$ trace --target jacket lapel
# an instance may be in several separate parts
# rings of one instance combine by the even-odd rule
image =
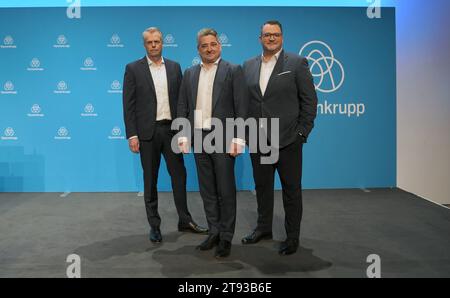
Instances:
[[[277,75],[277,74],[282,72],[284,65],[285,60],[284,49],[280,54],[273,70],[267,85],[264,97],[268,96],[269,93],[270,95],[271,88],[274,83],[275,78]]]
[[[156,95],[155,88],[151,74],[148,63],[146,56],[141,61],[141,68],[144,75],[150,87],[156,98]]]
[[[212,105],[211,107],[213,112],[214,110],[215,105],[216,105],[221,93],[224,81],[225,81],[228,69],[228,64],[221,59],[219,62],[217,71],[215,77],[213,86]]]
[[[175,71],[175,63],[173,63],[169,60],[165,58],[165,63],[166,75],[167,85],[169,100],[169,105],[172,119],[173,119],[177,118],[175,117],[177,109],[177,103],[175,99],[177,95],[173,96],[172,97],[171,88],[174,86],[171,86],[172,78],[175,79],[177,74]]]
[[[166,59],[165,60],[166,78],[167,82],[167,86],[169,97],[170,100],[171,88],[171,77],[172,73],[174,76],[175,72],[172,72],[172,63]]]
[[[260,78],[261,66],[262,60],[261,56],[258,56],[255,60],[252,67],[253,67],[252,71],[253,75],[253,81],[256,91],[256,92],[261,99],[263,98],[262,93],[259,82]]]
[[[192,105],[196,110],[196,105],[198,92],[198,88],[200,72],[201,68],[199,63],[198,65],[195,66],[193,70],[193,75],[191,81],[192,91],[192,95],[191,97],[192,101]]]

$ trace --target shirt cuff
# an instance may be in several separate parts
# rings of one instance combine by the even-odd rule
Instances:
[[[188,142],[188,138],[186,137],[179,137],[178,139],[178,143],[183,143]]]
[[[139,136],[130,136],[132,137],[128,138],[128,140],[135,139],[139,138],[137,137]]]
[[[232,143],[239,144],[237,145],[245,146],[246,144],[245,140],[238,138],[233,138],[232,141]]]

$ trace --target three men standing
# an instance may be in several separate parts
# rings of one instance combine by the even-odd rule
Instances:
[[[211,141],[210,134],[218,125],[225,129],[227,122],[242,118],[253,118],[258,121],[257,138],[267,138],[269,144],[279,152],[278,159],[271,164],[262,162],[267,155],[258,148],[250,153],[257,196],[258,212],[257,226],[254,231],[242,239],[242,244],[250,244],[272,238],[272,228],[274,197],[274,176],[277,169],[281,180],[287,238],[281,245],[279,252],[282,256],[295,253],[299,246],[300,226],[302,215],[302,148],[314,125],[317,107],[317,98],[312,76],[305,58],[284,51],[282,25],[277,21],[267,21],[261,28],[260,40],[263,50],[263,54],[245,62],[243,68],[221,59],[221,45],[216,31],[208,28],[200,30],[197,35],[197,47],[202,63],[186,70],[183,78],[178,63],[162,58],[162,33],[156,28],[149,28],[143,34],[147,57],[127,65],[124,84],[124,112],[127,135],[131,151],[141,153],[141,160],[144,171],[144,193],[148,218],[151,228],[150,239],[155,242],[162,241],[159,226],[161,221],[157,211],[157,178],[161,152],[165,157],[171,178],[176,207],[179,217],[179,230],[188,230],[205,234],[208,230],[195,224],[187,209],[186,198],[186,174],[182,154],[174,153],[171,147],[171,140],[174,135],[170,128],[171,120],[177,117],[188,119],[191,127],[190,133],[176,139],[181,153],[188,153],[193,145],[201,196],[203,200],[209,230],[208,236],[197,248],[201,250],[209,250],[217,246],[215,256],[219,258],[229,256],[236,223],[236,188],[234,172],[235,158],[245,148],[244,133],[238,129],[229,139],[225,133],[218,139],[212,139],[214,150],[206,150],[204,141]],[[278,141],[270,140],[271,127],[258,120],[265,119],[279,119]]]
[[[158,200],[157,183],[161,154],[164,156],[171,179],[175,204],[179,218],[178,230],[199,233],[207,233],[208,230],[196,224],[193,220],[188,210],[186,194],[186,171],[182,154],[176,154],[171,148],[171,139],[175,133],[171,129],[171,121],[177,117],[177,107],[179,90],[182,78],[181,68],[178,63],[162,57],[163,40],[161,31],[155,27],[150,27],[143,32],[144,47],[147,53],[145,57],[127,65],[125,71],[123,89],[123,105],[126,134],[131,152],[140,153],[144,177],[144,197],[147,216],[151,228],[149,237],[151,241],[157,243],[163,241],[160,229],[161,219],[158,212]]]

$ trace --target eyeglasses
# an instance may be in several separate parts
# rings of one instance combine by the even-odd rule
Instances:
[[[271,37],[278,38],[282,36],[282,33],[264,33],[263,32],[262,37],[268,39]]]

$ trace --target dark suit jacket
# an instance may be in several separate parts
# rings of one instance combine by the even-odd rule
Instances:
[[[220,59],[213,85],[212,112],[212,117],[220,119],[223,125],[225,139],[226,117],[231,119],[240,118],[246,119],[248,107],[248,94],[242,69],[240,65],[234,65],[222,59]],[[198,90],[198,85],[201,67],[199,64],[186,70],[182,81],[178,103],[178,109],[177,113],[178,117],[183,117],[189,119],[193,133],[194,127],[194,111],[196,107],[196,103]],[[234,135],[234,137],[245,139],[245,135]],[[230,140],[225,140],[224,145],[227,145]]]
[[[261,118],[279,118],[280,130],[280,135],[279,146],[282,148],[294,142],[300,133],[305,137],[305,142],[314,125],[314,121],[317,111],[317,97],[312,76],[308,67],[308,63],[306,59],[295,54],[287,53],[282,50],[269,80],[264,96],[263,97],[259,84],[261,61],[260,55],[245,62],[243,67],[245,76],[249,90],[250,99],[248,117]],[[270,139],[270,132],[268,136]]]
[[[149,67],[146,56],[127,65],[125,70],[123,88],[123,107],[127,138],[137,135],[140,140],[151,140],[153,136],[154,132],[156,118],[157,102],[155,88]],[[176,62],[164,58],[167,78],[170,108],[172,120],[177,117],[177,105],[179,90],[182,79],[182,74],[180,65]]]

